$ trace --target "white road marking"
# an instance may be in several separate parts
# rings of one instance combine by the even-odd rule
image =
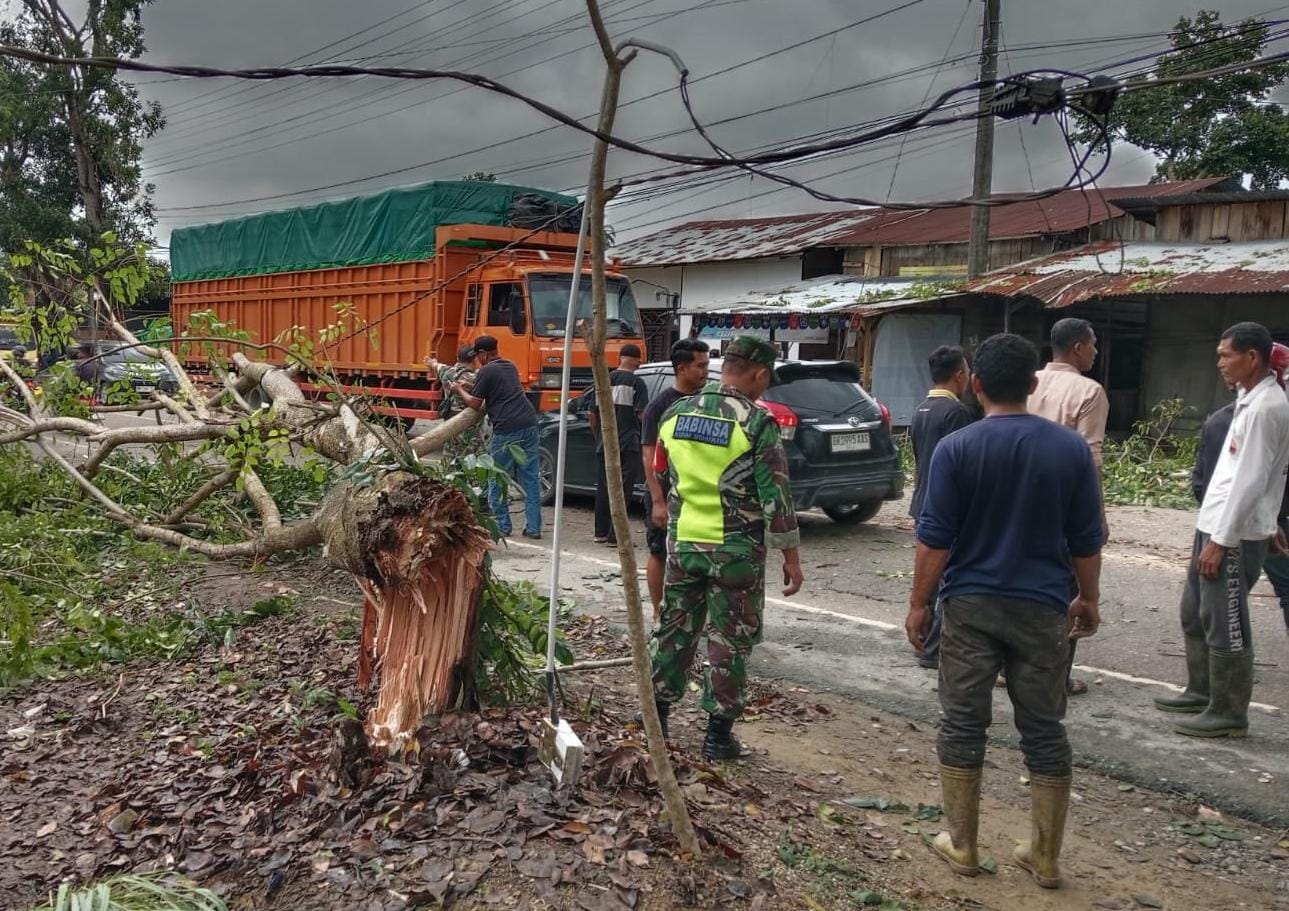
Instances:
[[[801,603],[767,596],[765,602],[803,613],[829,617],[884,631],[892,631],[902,629],[898,625],[861,616],[829,610]],[[1159,687],[1175,692],[1183,691],[1183,687],[1170,683],[1086,665],[1074,665],[1080,671],[1140,685]],[[565,550],[565,556],[595,565],[620,571],[621,567],[617,562]],[[551,549],[543,546],[513,540],[508,542],[509,546],[551,553]],[[1277,706],[1252,701],[1249,707],[1277,714],[1281,709]],[[642,569],[639,574],[645,575]]]

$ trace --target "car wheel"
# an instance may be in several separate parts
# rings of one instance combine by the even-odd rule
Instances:
[[[824,513],[837,524],[852,525],[864,523],[875,517],[883,504],[881,500],[871,500],[859,503],[835,506],[823,507]]]
[[[539,449],[539,486],[541,497],[541,505],[546,506],[553,506],[555,498],[556,455],[543,445]]]

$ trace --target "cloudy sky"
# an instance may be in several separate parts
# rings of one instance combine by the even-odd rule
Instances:
[[[454,84],[365,79],[255,83],[142,76],[143,91],[166,108],[167,128],[147,144],[144,173],[156,186],[160,244],[174,227],[485,170],[508,181],[570,191],[586,182],[587,138],[509,100]],[[972,79],[984,7],[977,0],[601,0],[613,34],[657,41],[677,51],[692,73],[694,105],[704,122],[732,119],[712,131],[729,149],[746,150],[854,126],[919,106],[926,95]],[[240,67],[331,62],[459,69],[489,75],[579,117],[597,110],[602,67],[580,0],[161,0],[145,11],[149,60]],[[1175,0],[1004,0],[1004,72],[1042,66],[1117,73],[1129,69],[1121,62],[1164,48],[1166,32],[1178,17],[1217,2]],[[897,200],[962,197],[970,192],[972,128],[958,124],[915,136],[903,147],[892,141],[792,168],[788,173],[834,193]],[[634,236],[685,218],[729,218],[800,212],[828,207],[800,192],[743,175],[615,206],[612,220],[620,236]],[[626,70],[623,100],[658,94],[622,109],[617,132],[674,151],[706,152],[679,104],[672,65],[663,57],[644,55]],[[995,188],[1024,190],[1064,183],[1073,168],[1053,122],[999,124]],[[1153,161],[1139,150],[1120,145],[1104,184],[1145,181]],[[1289,18],[1289,4],[1272,7],[1272,0],[1227,0],[1220,6],[1228,21],[1252,15]],[[641,156],[615,152],[611,171],[622,176],[669,166]]]

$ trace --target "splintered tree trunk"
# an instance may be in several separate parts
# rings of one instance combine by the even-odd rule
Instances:
[[[472,694],[474,646],[478,630],[478,608],[490,538],[477,521],[469,500],[460,490],[431,479],[400,472],[384,476],[372,488],[337,487],[322,505],[319,517],[330,563],[349,570],[365,594],[374,629],[365,617],[363,643],[365,676],[379,671],[380,685],[377,703],[368,716],[368,736],[373,745],[398,750],[420,726],[424,717],[444,712]]]

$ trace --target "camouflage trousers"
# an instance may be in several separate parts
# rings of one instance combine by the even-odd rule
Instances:
[[[706,634],[708,667],[705,673],[702,709],[715,717],[737,719],[746,705],[746,662],[753,646],[761,641],[764,594],[765,550],[759,549],[751,553],[723,550],[695,553],[669,553],[666,568],[664,597],[659,624],[650,643],[655,696],[660,702],[673,703],[682,699],[700,638]]]

